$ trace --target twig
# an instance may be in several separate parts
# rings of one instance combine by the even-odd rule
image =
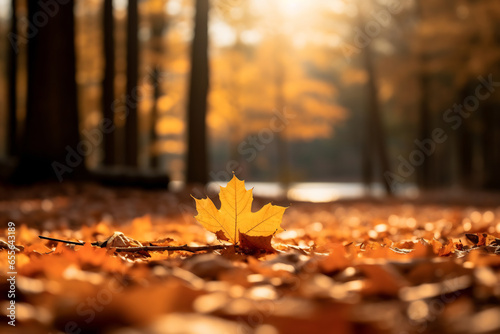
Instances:
[[[178,246],[153,246],[131,247],[119,247],[115,248],[115,252],[129,252],[152,251],[183,251],[195,253],[194,252],[220,250],[226,248],[231,245],[217,245],[195,246],[182,245]],[[42,236],[39,236],[39,238],[56,242],[60,242],[70,244],[83,246],[86,242],[78,242],[59,239]],[[98,242],[94,242],[90,244],[96,246],[100,246],[103,244]],[[236,248],[239,246],[235,246]]]
[[[42,236],[39,236],[40,239],[43,239],[52,241],[57,242],[61,242],[69,244],[78,245],[83,245],[86,243],[82,242],[78,242],[70,241],[59,239]]]
[[[86,243],[84,242],[78,242],[65,240],[54,238],[47,237],[43,236],[39,236],[40,239],[51,240],[49,241],[59,242],[76,245],[80,245],[82,246]],[[100,246],[100,243],[98,242],[94,242],[90,244],[94,246]]]
[[[223,245],[218,245],[196,246],[181,245],[179,246],[154,246],[132,247],[118,247],[114,249],[118,252],[129,252],[152,251],[184,251],[193,253],[203,251],[209,251],[225,249],[229,246]]]

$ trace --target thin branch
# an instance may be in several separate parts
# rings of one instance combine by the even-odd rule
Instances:
[[[78,245],[82,245],[82,246],[86,243],[82,242],[78,242],[70,241],[59,239],[42,236],[39,236],[40,239],[43,239],[52,241],[57,242],[61,242],[69,244]]]
[[[154,246],[132,247],[118,247],[114,249],[118,252],[130,252],[151,251],[183,251],[195,253],[195,252],[219,250],[228,248],[231,245],[217,245],[195,246],[182,245],[178,246]]]
[[[79,242],[71,241],[60,239],[47,237],[43,236],[39,236],[40,239],[43,239],[55,242],[60,242],[75,245],[80,245],[82,246],[86,243],[84,242]],[[100,246],[101,243],[97,242],[94,242],[90,244],[93,246]]]
[[[115,252],[129,252],[152,251],[184,251],[193,253],[203,251],[211,251],[225,249],[231,245],[217,245],[195,246],[181,245],[179,246],[153,246],[131,247],[119,247],[115,248]],[[39,236],[40,239],[50,240],[51,241],[83,246],[86,242],[78,242],[59,239],[42,236]],[[101,247],[102,243],[94,242],[90,245]]]

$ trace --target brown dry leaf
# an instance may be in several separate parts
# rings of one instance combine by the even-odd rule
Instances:
[[[251,236],[241,233],[240,234],[240,248],[244,254],[249,254],[272,253],[276,253],[276,250],[272,247],[271,242],[273,235],[267,236]]]
[[[109,249],[109,248],[126,247],[142,247],[143,245],[138,241],[133,239],[126,236],[121,232],[115,231],[113,235],[108,238],[103,245],[104,246]]]

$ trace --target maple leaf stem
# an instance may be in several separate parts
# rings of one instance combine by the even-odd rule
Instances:
[[[235,209],[235,224],[234,231],[235,229],[234,236],[234,240],[233,244],[236,245],[237,243],[237,238],[236,240],[237,234],[237,229],[238,217],[237,206],[236,189],[235,190],[235,201],[234,205]]]

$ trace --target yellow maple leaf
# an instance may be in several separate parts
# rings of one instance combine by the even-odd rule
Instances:
[[[268,237],[284,230],[280,226],[286,207],[267,204],[257,212],[252,212],[251,207],[253,200],[252,189],[246,190],[244,182],[233,175],[233,177],[226,187],[220,187],[219,197],[221,202],[221,208],[217,209],[214,204],[209,198],[203,199],[195,199],[198,215],[194,218],[208,230],[216,234],[218,239],[228,241],[234,244],[238,244],[241,239],[240,234],[251,237]]]

